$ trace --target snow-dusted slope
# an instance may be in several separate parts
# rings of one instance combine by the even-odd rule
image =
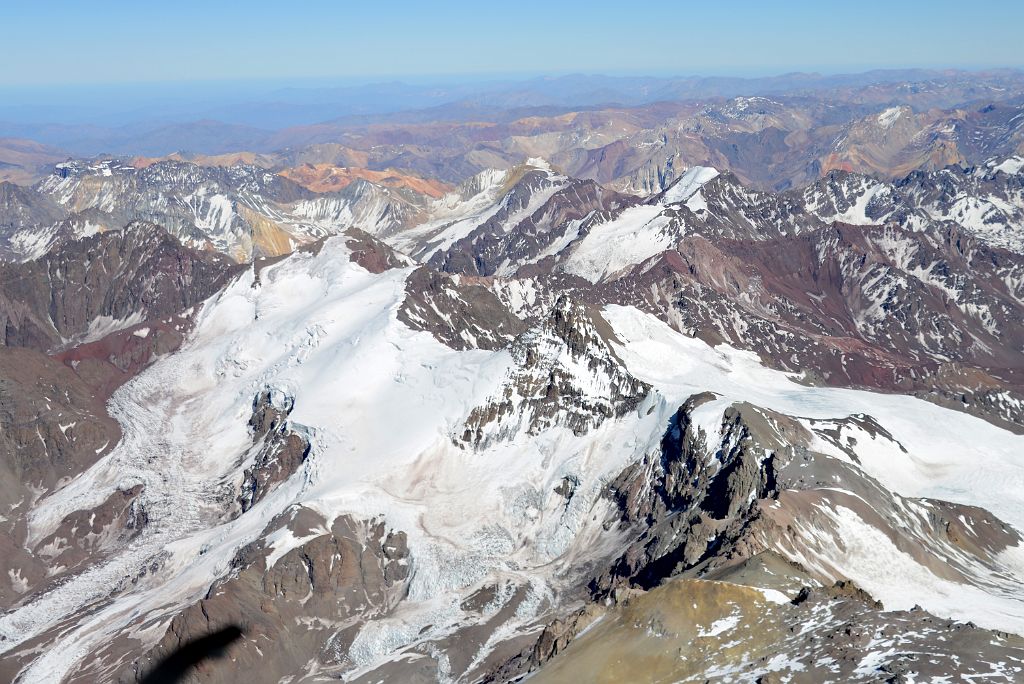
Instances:
[[[99,231],[118,230],[132,220],[145,219],[161,224],[188,245],[211,247],[244,262],[259,256],[278,256],[304,244],[354,228],[389,239],[399,250],[426,260],[490,223],[500,222],[509,232],[538,209],[569,181],[539,158],[507,170],[488,169],[467,180],[456,190],[437,199],[403,188],[393,188],[359,179],[337,192],[314,193],[281,176],[253,166],[210,167],[165,160],[140,169],[114,158],[92,162],[67,162],[36,186],[37,203],[50,203],[65,215],[32,223],[20,220],[10,236],[1,236],[20,257],[36,257],[61,238],[80,238]]]
[[[99,231],[120,230],[126,223],[142,219],[160,224],[186,244],[218,250],[239,261],[285,254],[298,246],[354,227],[371,233],[385,233],[425,219],[430,198],[407,189],[392,188],[359,179],[338,192],[315,193],[282,176],[254,166],[213,167],[175,161],[161,161],[140,168],[116,159],[73,161],[58,165],[55,172],[36,185],[33,192],[63,210],[62,220],[43,225],[22,225],[9,239],[22,257],[30,257],[61,239],[77,239]]]
[[[655,200],[645,204],[627,208],[611,220],[593,225],[587,235],[572,245],[568,257],[561,266],[562,270],[594,282],[610,277],[623,269],[640,263],[672,247],[683,234],[683,228],[665,208],[673,205],[696,201],[692,209],[707,208],[700,194],[701,188],[720,174],[716,169],[698,166],[688,170]]]
[[[1021,157],[1012,156],[1004,159],[995,159],[971,169],[952,167],[928,173],[916,172],[897,182],[886,182],[852,174],[834,174],[804,189],[801,194],[808,210],[825,221],[836,221],[856,225],[874,225],[895,221],[913,229],[921,229],[930,222],[952,222],[984,242],[1020,253],[1024,252],[1024,187],[1020,179]]]

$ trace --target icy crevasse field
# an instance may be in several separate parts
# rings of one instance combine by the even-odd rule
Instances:
[[[251,271],[207,303],[185,348],[154,365],[117,393],[110,407],[125,429],[123,442],[89,471],[41,503],[30,522],[34,537],[49,534],[67,513],[96,505],[117,487],[143,483],[149,526],[121,553],[0,619],[7,650],[90,608],[97,611],[61,636],[61,646],[41,655],[24,675],[24,681],[55,681],[112,634],[199,598],[214,579],[225,574],[236,550],[256,538],[273,517],[299,501],[325,512],[329,520],[345,512],[364,517],[383,516],[390,527],[408,532],[416,566],[407,611],[393,624],[372,625],[354,648],[367,664],[417,636],[426,625],[449,629],[443,618],[458,605],[457,591],[496,571],[521,576],[539,598],[550,592],[543,578],[555,570],[529,571],[562,555],[582,522],[581,511],[543,510],[544,496],[571,466],[585,472],[594,486],[628,458],[657,444],[659,428],[655,415],[618,433],[600,430],[579,441],[567,429],[499,445],[484,454],[460,450],[451,441],[469,412],[497,390],[512,361],[507,352],[453,351],[427,333],[411,331],[396,319],[409,269],[373,275],[349,261],[343,238],[329,240],[316,257],[299,254],[261,272],[258,286]],[[234,492],[223,484],[239,482],[251,444],[247,426],[254,396],[265,387],[295,398],[290,423],[309,434],[314,449],[305,469],[237,520],[221,522]],[[275,557],[301,540],[275,537]],[[140,578],[140,571],[158,561],[161,569]],[[562,523],[549,524],[544,515],[557,515]],[[653,442],[637,443],[636,430]]]
[[[874,416],[910,453],[896,453],[885,444],[861,454],[864,470],[901,495],[935,497],[982,506],[1024,530],[1024,439],[971,417],[909,397],[800,386],[785,374],[762,367],[754,355],[724,346],[711,348],[628,306],[603,310],[619,341],[616,349],[629,371],[656,389],[634,413],[577,437],[563,427],[517,437],[476,452],[452,443],[470,411],[498,391],[513,362],[508,352],[455,351],[397,321],[409,268],[373,274],[350,262],[343,238],[333,238],[316,255],[296,254],[254,276],[250,271],[205,305],[190,339],[180,351],[158,362],[116,393],[111,409],[124,428],[124,440],[92,469],[40,503],[30,525],[35,539],[50,533],[68,512],[94,506],[117,487],[142,482],[150,523],[126,549],[0,619],[7,650],[77,615],[84,615],[23,673],[24,682],[55,682],[106,639],[130,626],[142,640],[156,640],[173,611],[201,596],[215,579],[224,575],[236,550],[259,537],[271,518],[299,502],[328,516],[383,517],[389,528],[407,532],[414,570],[408,598],[393,616],[365,625],[350,654],[358,666],[371,667],[413,640],[452,632],[461,596],[486,577],[503,577],[529,589],[531,596],[515,619],[525,624],[549,602],[589,554],[599,553],[601,494],[607,482],[632,461],[657,449],[670,415],[693,392],[713,391],[721,398],[700,408],[700,421],[714,435],[726,404],[739,400],[805,418],[838,418],[862,412]],[[295,399],[289,422],[310,437],[313,451],[303,470],[238,519],[224,523],[222,515],[245,466],[251,443],[247,428],[254,395],[267,388]],[[916,571],[873,575],[887,550],[867,543],[850,545],[850,557],[832,559],[837,569],[871,589],[888,587],[879,597],[891,608],[911,607],[910,599],[939,614],[974,620],[984,626],[1024,631],[1024,602],[997,589],[966,602],[948,595],[949,588]],[[551,491],[568,474],[581,483],[568,509]],[[1009,577],[1024,578],[1024,560],[1010,552],[1004,560]],[[302,541],[280,533],[272,538],[275,558]],[[851,537],[869,534],[856,519],[842,514],[843,531]],[[141,576],[157,560],[159,569]]]

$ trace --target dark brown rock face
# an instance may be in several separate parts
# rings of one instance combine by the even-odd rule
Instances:
[[[617,303],[627,300],[660,316],[684,332],[715,344],[722,342],[757,352],[770,365],[792,372],[809,371],[809,382],[913,393],[942,404],[967,410],[1001,425],[1022,427],[1019,401],[1024,387],[1024,367],[1018,350],[1024,345],[1022,294],[1014,285],[1024,272],[1021,255],[984,245],[948,223],[918,232],[897,226],[829,226],[801,234],[752,240],[712,239],[699,235],[686,237],[673,249],[613,281],[578,291],[589,301]]]
[[[286,421],[294,405],[294,399],[266,389],[254,399],[252,416],[248,422],[253,434],[255,452],[252,465],[245,469],[240,492],[236,500],[243,514],[277,486],[297,472],[309,454],[310,446],[306,438],[292,430]]]
[[[95,337],[114,322],[140,323],[150,319],[165,319],[197,305],[223,287],[238,268],[221,255],[201,252],[186,248],[160,228],[152,224],[136,223],[122,230],[64,244],[35,262],[0,264],[0,321],[3,345],[33,347],[44,351],[66,346],[87,337]]]
[[[399,312],[399,318],[411,328],[428,331],[441,342],[455,349],[498,349],[504,347],[517,335],[525,330],[525,324],[505,307],[483,278],[456,277],[421,266],[410,276],[406,284],[406,297]]]
[[[410,265],[411,260],[397,253],[384,243],[361,230],[355,228],[351,228],[345,232],[347,237],[346,244],[352,251],[351,260],[371,272],[378,273],[394,268],[400,268]]]
[[[228,647],[227,658],[190,669],[185,682],[274,681],[305,673],[313,661],[322,672],[344,671],[352,665],[345,656],[363,618],[387,614],[401,597],[412,566],[403,532],[387,530],[382,523],[356,521],[344,516],[330,524],[312,510],[297,508],[272,523],[268,533],[280,528],[303,540],[281,554],[262,541],[242,549],[236,557],[232,575],[214,584],[205,597],[176,616],[157,645],[120,673],[118,682],[142,681],[154,665],[189,641],[231,626],[242,629],[244,638]]]
[[[848,508],[868,524],[885,532],[895,545],[941,575],[969,583],[973,573],[968,557],[986,567],[999,552],[1019,544],[1020,537],[1013,529],[978,508],[925,499],[910,505],[849,463],[808,449],[815,437],[847,442],[847,429],[861,430],[873,424],[860,415],[836,421],[802,421],[746,404],[736,404],[723,408],[717,434],[708,435],[691,420],[695,410],[714,397],[700,394],[687,401],[674,416],[663,439],[660,452],[629,467],[609,485],[608,495],[615,501],[619,519],[605,524],[634,531],[625,551],[591,582],[590,590],[601,599],[620,586],[649,588],[682,573],[707,573],[768,550],[796,556],[817,543],[803,537],[802,525],[831,530],[835,524],[815,510],[820,505]],[[893,441],[880,431],[877,438]],[[925,522],[916,522],[925,510]],[[831,485],[842,481],[841,491]]]
[[[120,438],[120,430],[116,422],[108,416],[104,404],[105,398],[69,367],[35,350],[0,347],[0,500],[4,518],[0,525],[0,572],[6,578],[20,578],[14,582],[0,582],[0,605],[7,606],[36,587],[46,576],[49,561],[23,547],[27,532],[25,516],[40,495],[80,473],[113,447]]]
[[[64,243],[36,261],[0,264],[0,426],[0,506],[4,511],[4,544],[0,572],[18,580],[0,584],[0,603],[6,606],[59,577],[98,560],[110,549],[129,540],[146,521],[145,511],[135,504],[139,492],[131,488],[113,494],[97,508],[72,514],[47,539],[37,540],[27,549],[26,517],[35,501],[86,470],[118,444],[120,427],[108,416],[105,403],[115,389],[162,355],[178,349],[189,327],[187,312],[226,284],[236,268],[219,256],[187,249],[155,225],[135,224],[122,231]]]
[[[131,541],[148,522],[147,512],[138,498],[144,488],[141,484],[114,491],[100,504],[90,509],[74,511],[63,518],[58,526],[51,534],[33,543],[34,559],[44,561],[48,577],[57,579],[70,574],[83,566],[100,560],[108,553]]]
[[[611,329],[599,315],[563,296],[556,303],[546,320],[519,336],[510,347],[515,364],[499,394],[471,412],[458,442],[482,448],[492,441],[510,438],[521,432],[532,434],[556,425],[566,427],[578,435],[596,427],[609,418],[621,416],[635,409],[650,390],[649,386],[629,374],[610,346]]]

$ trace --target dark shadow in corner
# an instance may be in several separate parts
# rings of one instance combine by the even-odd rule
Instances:
[[[207,659],[224,657],[227,647],[242,637],[244,633],[240,627],[232,625],[181,645],[178,649],[164,658],[142,679],[140,684],[177,684],[185,679],[192,667]]]

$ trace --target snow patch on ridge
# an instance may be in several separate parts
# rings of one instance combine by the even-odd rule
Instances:
[[[1024,157],[1018,156],[1011,156],[992,168],[994,172],[1002,172],[1008,175],[1015,175],[1020,173],[1024,168]]]
[[[877,120],[878,125],[884,129],[891,128],[894,123],[898,120],[903,112],[903,107],[891,107],[886,109],[878,115]]]
[[[663,194],[662,199],[663,204],[674,204],[683,202],[695,194],[703,185],[720,175],[718,170],[710,167],[695,166],[684,172]]]
[[[743,401],[792,416],[819,419],[838,418],[860,414],[873,415],[909,453],[901,464],[893,464],[889,458],[865,459],[864,470],[890,489],[904,496],[937,498],[986,508],[1018,529],[1024,530],[1024,463],[1018,456],[1024,452],[1024,435],[1016,435],[966,413],[952,411],[913,397],[847,389],[810,387],[796,383],[793,375],[762,366],[756,354],[720,344],[713,348],[698,340],[678,333],[653,316],[631,307],[610,305],[603,312],[621,344],[613,345],[630,373],[658,389],[670,401],[682,402],[695,393],[707,391],[719,394],[721,403]]]
[[[679,238],[678,231],[673,229],[673,220],[665,214],[665,206],[683,203],[693,212],[707,211],[707,204],[699,191],[708,182],[720,175],[715,168],[696,166],[689,169],[653,203],[627,208],[611,221],[593,226],[585,237],[572,246],[572,250],[562,267],[565,272],[577,275],[595,283],[610,277],[627,267],[637,264],[674,247]]]
[[[564,270],[593,282],[597,282],[627,267],[645,260],[673,247],[676,242],[675,236],[666,229],[671,221],[662,214],[663,207],[656,205],[639,205],[625,210],[612,221],[594,226],[583,240],[577,243],[563,265]]]

